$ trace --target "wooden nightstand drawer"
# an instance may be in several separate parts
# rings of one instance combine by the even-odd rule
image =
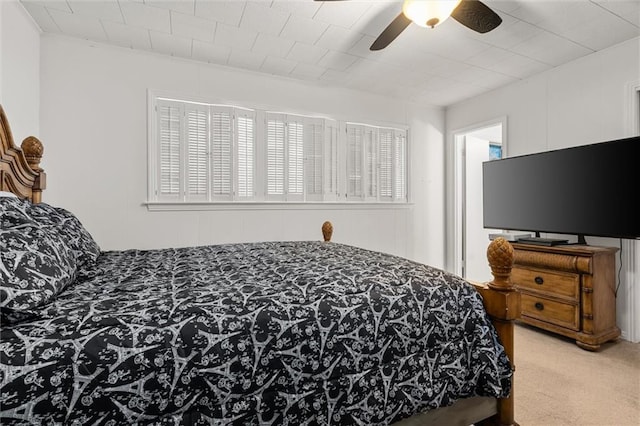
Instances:
[[[580,326],[579,317],[579,307],[576,305],[568,304],[548,299],[523,292],[521,296],[522,315],[548,322],[556,325],[574,330],[579,330]]]
[[[533,291],[557,297],[568,299],[573,301],[577,301],[579,296],[580,282],[580,278],[579,274],[565,272],[542,270],[531,268],[514,267],[512,271],[512,280],[514,284],[520,288],[525,290],[529,289]]]
[[[616,326],[615,269],[615,254],[618,248],[592,246],[576,244],[553,246],[540,246],[514,242],[514,264],[511,277],[514,284],[521,294],[521,320],[527,324],[575,339],[577,344],[584,349],[597,350],[602,343],[617,339],[620,335],[620,329]]]

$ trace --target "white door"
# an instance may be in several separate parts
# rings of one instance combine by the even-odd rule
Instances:
[[[486,255],[486,251],[489,241],[489,233],[495,231],[483,229],[483,216],[482,163],[489,160],[490,156],[489,141],[467,134],[465,138],[464,147],[464,195],[463,232],[464,237],[463,252],[464,276],[471,280],[483,282],[490,281],[492,277]]]
[[[474,281],[490,281],[492,277],[486,256],[486,252],[489,242],[488,234],[500,231],[492,230],[484,230],[483,224],[482,163],[490,159],[504,157],[505,152],[506,116],[493,122],[488,122],[453,132],[453,170],[451,191],[453,191],[453,208],[451,233],[449,237],[452,242],[450,255],[452,260],[450,267],[453,272]]]

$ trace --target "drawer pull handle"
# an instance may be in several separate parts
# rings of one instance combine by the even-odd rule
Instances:
[[[539,302],[536,302],[535,305],[534,305],[536,309],[541,311],[544,310],[544,306],[543,303]]]
[[[544,282],[543,278],[539,276],[536,276],[534,279],[535,283],[539,285],[542,285]]]

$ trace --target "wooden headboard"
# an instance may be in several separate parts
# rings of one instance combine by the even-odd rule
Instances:
[[[23,140],[20,148],[15,146],[12,133],[4,110],[0,104],[0,191],[12,192],[21,198],[29,199],[35,203],[41,202],[42,192],[46,186],[46,174],[40,166],[43,150],[43,145],[36,137],[30,136]]]

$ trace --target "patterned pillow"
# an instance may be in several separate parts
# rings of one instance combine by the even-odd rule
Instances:
[[[29,214],[29,209],[31,205],[29,201],[16,198],[4,197],[0,197],[0,229],[7,229],[20,224],[31,222],[31,218]]]
[[[53,238],[44,228],[33,222],[29,222],[10,227],[0,229],[0,295],[0,313],[2,323],[12,322],[33,315],[37,308],[50,302],[68,285],[75,279],[77,269],[74,255],[64,241],[58,238]]]
[[[91,235],[84,227],[78,218],[70,212],[62,208],[52,206],[45,203],[32,204],[29,210],[29,215],[41,225],[46,227],[61,238],[74,254],[77,261],[78,267],[95,262],[101,252],[100,248]]]
[[[3,323],[14,322],[34,315],[39,307],[49,303],[76,278],[78,271],[91,265],[100,254],[100,248],[78,219],[67,210],[51,206],[45,203],[33,204],[29,201],[16,198],[0,197],[0,318]]]

